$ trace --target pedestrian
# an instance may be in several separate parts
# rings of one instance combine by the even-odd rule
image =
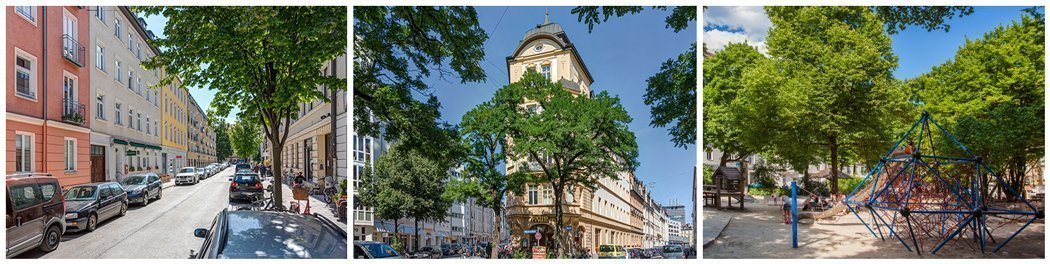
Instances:
[[[786,224],[790,224],[792,219],[791,212],[791,205],[789,199],[785,194],[782,198],[783,205],[782,205],[784,217],[784,223]]]
[[[300,187],[305,181],[305,177],[304,177],[302,172],[298,172],[293,182],[293,187]]]

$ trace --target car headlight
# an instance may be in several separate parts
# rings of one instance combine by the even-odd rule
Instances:
[[[65,218],[68,219],[74,219],[79,218],[79,217],[78,213],[67,213],[66,215],[65,213]]]

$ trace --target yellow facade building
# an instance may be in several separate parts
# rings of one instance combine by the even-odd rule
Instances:
[[[620,172],[619,180],[601,179],[593,192],[587,188],[579,187],[566,194],[562,205],[563,219],[569,239],[567,248],[596,252],[600,244],[615,244],[640,247],[643,235],[640,228],[635,227],[637,219],[632,219],[631,188],[633,176],[630,172]],[[575,47],[559,24],[546,22],[527,31],[512,55],[507,57],[507,66],[510,83],[518,81],[527,70],[532,69],[560,83],[567,90],[578,96],[590,97],[593,78]],[[552,246],[556,219],[552,188],[547,184],[528,184],[522,193],[508,194],[507,222],[514,246]],[[505,170],[509,173],[525,168],[523,161],[508,161]],[[538,166],[527,166],[534,169]]]
[[[187,136],[187,109],[186,105],[189,96],[189,92],[183,85],[180,79],[176,77],[170,84],[162,88],[162,113],[161,136],[162,142],[161,165],[166,175],[173,176],[179,168],[187,166],[187,151],[188,147]]]

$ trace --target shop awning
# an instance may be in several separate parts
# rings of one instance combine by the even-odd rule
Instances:
[[[153,145],[135,142],[131,142],[131,146],[144,148],[157,150],[161,150],[161,147]]]
[[[128,143],[128,142],[123,140],[114,138],[113,141],[114,144],[120,144],[127,145]]]

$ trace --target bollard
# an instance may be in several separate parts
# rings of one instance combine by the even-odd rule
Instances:
[[[792,222],[791,220],[792,226],[792,248],[798,248],[798,235],[797,231],[798,227],[797,225],[798,221],[797,206],[797,184],[793,181],[791,184],[791,206]]]

